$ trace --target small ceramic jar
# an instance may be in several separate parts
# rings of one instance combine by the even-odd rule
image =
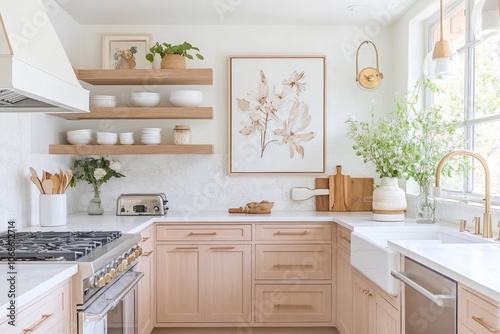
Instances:
[[[176,125],[173,131],[173,141],[175,145],[180,145],[191,144],[191,138],[190,127],[187,125]]]

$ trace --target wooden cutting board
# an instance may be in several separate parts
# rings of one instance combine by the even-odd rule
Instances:
[[[315,189],[330,189],[330,195],[316,196],[316,211],[372,211],[372,198],[374,179],[372,178],[351,178],[345,175],[336,176],[339,174],[338,169],[337,170],[337,175],[328,176],[330,178],[315,178]],[[332,176],[333,178],[333,187],[330,187]],[[346,187],[346,182],[350,183]]]

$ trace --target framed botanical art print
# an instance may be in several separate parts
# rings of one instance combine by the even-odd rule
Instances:
[[[102,65],[103,69],[148,69],[152,68],[152,63],[148,61],[145,57],[149,50],[152,40],[152,34],[142,34],[138,35],[132,34],[126,35],[110,34],[102,36]]]
[[[326,56],[230,56],[229,61],[229,170],[230,174],[260,173],[289,173],[320,174],[325,172],[325,70]]]

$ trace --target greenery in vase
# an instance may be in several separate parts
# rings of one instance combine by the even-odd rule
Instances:
[[[167,55],[181,55],[189,59],[193,59],[192,55],[187,52],[191,50],[200,51],[199,48],[196,47],[187,42],[181,43],[183,44],[174,45],[166,43],[160,43],[158,42],[148,50],[151,52],[146,55],[146,59],[152,63],[154,62],[154,58],[157,53],[162,59]],[[194,54],[198,59],[203,60],[203,56],[199,53]]]
[[[70,183],[71,187],[75,187],[78,181],[85,181],[93,186],[95,192],[97,193],[101,185],[107,182],[110,178],[115,177],[120,178],[125,176],[119,172],[121,165],[118,161],[110,160],[103,157],[97,158],[91,157],[87,157],[82,160],[76,160],[73,165],[72,172],[73,170],[73,177]]]
[[[348,137],[354,141],[353,148],[358,156],[363,157],[365,163],[372,162],[375,166],[377,174],[381,177],[402,177],[413,178],[421,188],[429,186],[433,182],[437,165],[442,157],[449,151],[458,147],[462,143],[455,134],[455,123],[446,121],[442,114],[442,107],[436,105],[423,109],[419,100],[419,94],[426,90],[436,92],[437,88],[429,79],[420,78],[415,85],[413,91],[404,94],[396,103],[396,110],[379,119],[375,119],[373,106],[371,113],[371,122],[359,121],[350,116],[346,123],[348,127]],[[445,171],[450,174],[451,166]]]

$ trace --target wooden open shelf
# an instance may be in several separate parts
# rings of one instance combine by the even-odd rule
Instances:
[[[143,107],[119,107],[117,108],[91,108],[89,113],[53,113],[50,115],[61,117],[70,120],[91,120],[106,119],[121,120],[140,119],[213,119],[213,107],[207,107],[186,108],[182,107],[157,107],[153,108]]]
[[[211,85],[213,82],[213,72],[211,68],[198,68],[196,69],[87,69],[74,69],[78,79],[94,85]]]
[[[76,155],[107,155],[146,154],[213,154],[213,145],[209,144],[177,145],[61,145],[51,144],[49,147],[49,154]]]

